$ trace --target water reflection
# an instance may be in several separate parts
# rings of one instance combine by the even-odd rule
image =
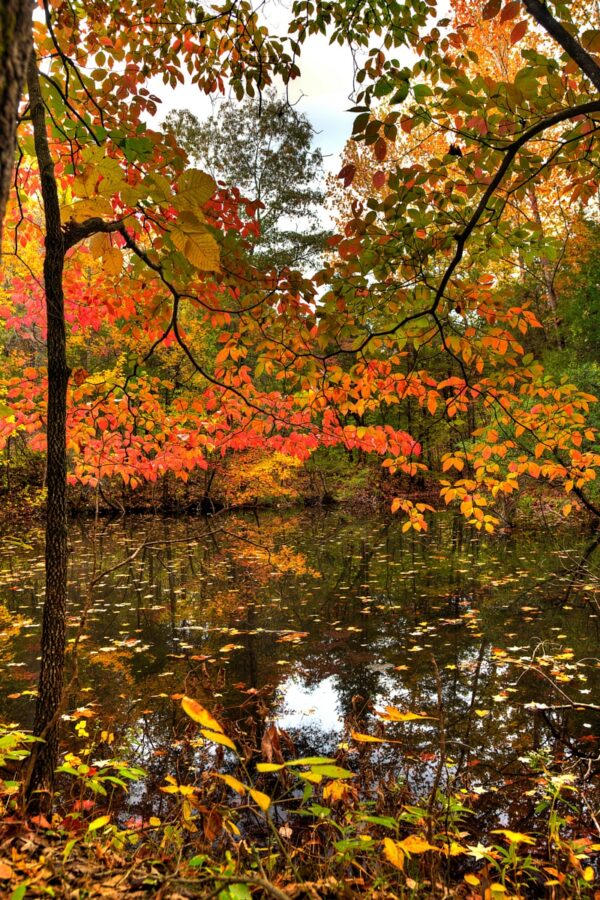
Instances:
[[[400,743],[379,750],[380,759],[398,767],[419,791],[430,785],[438,750],[439,686],[446,736],[447,770],[482,790],[515,774],[523,753],[546,745],[561,753],[597,755],[598,722],[591,710],[538,710],[530,704],[561,705],[549,681],[524,667],[534,656],[542,660],[545,673],[577,703],[598,696],[598,555],[583,534],[538,533],[482,538],[451,517],[436,520],[429,535],[403,534],[398,524],[382,518],[312,511],[199,521],[138,518],[96,527],[86,521],[74,524],[71,535],[69,624],[73,636],[91,579],[123,562],[96,584],[81,649],[79,692],[71,698],[71,710],[87,704],[100,724],[127,740],[135,760],[148,766],[157,780],[182,765],[178,742],[185,725],[176,698],[186,692],[220,713],[249,748],[259,746],[265,727],[275,720],[301,754],[334,753],[351,728],[368,733],[382,725],[372,712],[389,704],[432,717],[387,729]],[[0,601],[10,612],[12,624],[0,642],[3,689],[0,716],[30,725],[39,650],[39,620],[44,587],[41,534],[22,535],[30,546],[6,543],[2,554]]]

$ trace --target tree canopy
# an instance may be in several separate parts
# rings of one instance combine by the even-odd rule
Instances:
[[[233,100],[220,102],[211,117],[202,122],[188,110],[169,113],[165,123],[193,163],[229,188],[237,188],[250,202],[248,208],[254,215],[259,230],[251,245],[255,263],[263,267],[315,268],[322,253],[327,232],[323,224],[324,192],[322,188],[323,164],[321,150],[311,148],[314,136],[309,120],[271,89],[259,98],[248,98],[241,104]]]

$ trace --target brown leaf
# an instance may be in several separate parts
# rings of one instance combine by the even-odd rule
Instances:
[[[261,749],[264,759],[269,763],[274,761],[283,764],[284,760],[282,755],[278,731],[276,725],[270,725],[264,732],[261,742]]]
[[[523,20],[515,25],[515,26],[511,32],[510,39],[511,44],[515,44],[524,36],[527,31],[528,27],[528,22]]]
[[[222,818],[217,809],[212,809],[203,819],[203,828],[206,839],[212,842],[219,836],[222,830],[223,822]]]
[[[376,159],[380,162],[384,161],[387,155],[387,143],[384,138],[380,137],[376,142],[374,146],[374,152]]]
[[[501,0],[489,0],[485,5],[482,10],[482,20],[488,20],[493,18],[499,13],[501,6]]]
[[[500,17],[500,21],[503,22],[508,21],[514,18],[519,14],[521,6],[520,0],[510,0],[503,9]]]

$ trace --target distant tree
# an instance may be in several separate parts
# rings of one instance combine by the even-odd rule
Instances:
[[[322,186],[323,160],[321,150],[312,148],[313,129],[308,119],[276,95],[275,91],[268,91],[261,100],[250,98],[241,103],[232,100],[219,104],[217,111],[207,120],[201,121],[188,110],[171,112],[166,120],[166,127],[176,134],[178,142],[186,151],[193,162],[230,187],[237,187],[247,199],[265,204],[256,211],[261,233],[255,242],[254,257],[258,263],[276,267],[309,265],[317,262],[328,234],[318,213],[326,201]]]

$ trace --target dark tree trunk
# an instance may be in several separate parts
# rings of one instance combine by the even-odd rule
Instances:
[[[34,727],[35,734],[44,738],[35,758],[28,786],[29,796],[34,791],[50,792],[36,795],[35,806],[44,807],[51,796],[58,753],[58,735],[64,676],[66,624],[67,556],[66,440],[67,385],[70,373],[66,357],[66,335],[64,315],[63,272],[65,250],[57,186],[47,134],[45,110],[41,93],[36,61],[32,51],[28,65],[27,76],[36,154],[40,173],[46,232],[44,270],[47,324],[48,399],[47,412],[47,508],[46,531],[46,586],[41,639],[41,667]]]
[[[31,44],[31,23],[33,7],[33,0],[0,0],[0,247],[2,236],[2,226],[13,173],[15,154],[17,115],[26,73]]]

